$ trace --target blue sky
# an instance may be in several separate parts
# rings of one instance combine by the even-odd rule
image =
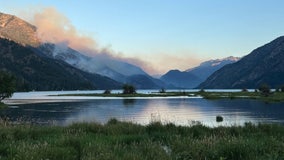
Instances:
[[[125,57],[136,58],[142,60],[152,66],[153,70],[149,69],[147,70],[153,74],[166,72],[169,69],[179,69],[184,70],[197,65],[204,60],[220,58],[231,56],[243,56],[249,53],[254,49],[284,34],[284,1],[278,0],[237,0],[233,1],[225,0],[175,0],[83,0],[79,1],[71,0],[11,0],[13,1],[0,0],[0,11],[21,17],[21,13],[32,13],[32,10],[40,10],[46,7],[54,7],[59,12],[69,19],[75,28],[83,34],[91,36],[98,43],[100,47],[108,47],[116,53],[121,54]]]

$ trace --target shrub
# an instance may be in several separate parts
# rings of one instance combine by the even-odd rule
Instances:
[[[284,93],[284,85],[280,88],[282,93],[283,91]]]
[[[166,93],[166,91],[163,87],[159,92],[160,93]]]
[[[219,115],[217,116],[216,117],[216,122],[222,122],[223,121],[223,117]]]
[[[267,84],[263,84],[259,87],[259,91],[260,91],[262,95],[267,96],[265,97],[269,96],[271,91],[269,86]]]
[[[136,92],[136,91],[135,87],[131,85],[125,84],[123,87],[123,94],[135,94]]]
[[[243,87],[242,92],[248,92],[248,91],[245,87],[244,89]]]
[[[106,90],[105,89],[104,94],[111,94],[111,90]]]
[[[198,92],[202,93],[206,92],[205,91],[203,88]]]

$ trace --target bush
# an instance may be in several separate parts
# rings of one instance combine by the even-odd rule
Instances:
[[[104,94],[111,94],[111,90],[106,90],[105,89]]]
[[[271,91],[269,86],[267,84],[263,84],[259,87],[259,91],[260,91],[262,95],[267,96],[265,97],[269,96]]]
[[[136,92],[136,91],[135,87],[131,85],[125,84],[123,87],[123,94],[135,94]]]
[[[0,103],[0,109],[8,108],[9,107],[5,104],[1,102]]]
[[[284,85],[280,88],[281,92],[284,92]]]
[[[244,89],[243,87],[242,92],[248,92],[248,91],[245,87]]]
[[[205,91],[203,88],[198,92],[202,93],[206,92]]]
[[[216,117],[216,122],[222,122],[223,121],[223,117],[219,115],[217,116]]]
[[[166,93],[166,91],[163,87],[159,92],[160,93]]]

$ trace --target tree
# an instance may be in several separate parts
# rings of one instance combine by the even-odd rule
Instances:
[[[111,90],[107,89],[108,90],[105,90],[103,94],[111,94]]]
[[[159,92],[160,93],[166,93],[166,91],[163,87]]]
[[[124,85],[123,86],[123,94],[135,94],[136,92],[136,91],[135,87],[131,85],[126,84]]]
[[[263,84],[259,87],[259,91],[262,92],[260,93],[267,97],[268,95],[269,97],[271,90],[270,92],[270,88],[267,84]]]
[[[244,89],[243,87],[242,92],[248,92],[248,91],[245,87]]]
[[[284,85],[282,86],[281,87],[281,92],[284,92]]]
[[[15,90],[15,80],[14,76],[3,71],[0,71],[0,103],[3,99],[11,97]]]

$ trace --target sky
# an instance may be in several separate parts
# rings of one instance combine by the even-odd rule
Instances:
[[[68,24],[66,28],[71,28],[75,31],[77,36],[85,38],[74,41],[73,46],[85,39],[91,49],[102,50],[106,49],[116,57],[127,60],[129,62],[140,66],[150,74],[163,74],[171,69],[185,70],[193,67],[206,60],[236,56],[241,57],[248,54],[254,49],[263,45],[284,34],[284,0],[278,0],[187,0],[88,0],[0,0],[0,11],[9,14],[13,14],[30,22],[35,24],[34,16],[42,12],[47,11],[46,15],[53,16],[47,12],[51,11],[62,18],[52,20],[59,21],[63,20]]]

